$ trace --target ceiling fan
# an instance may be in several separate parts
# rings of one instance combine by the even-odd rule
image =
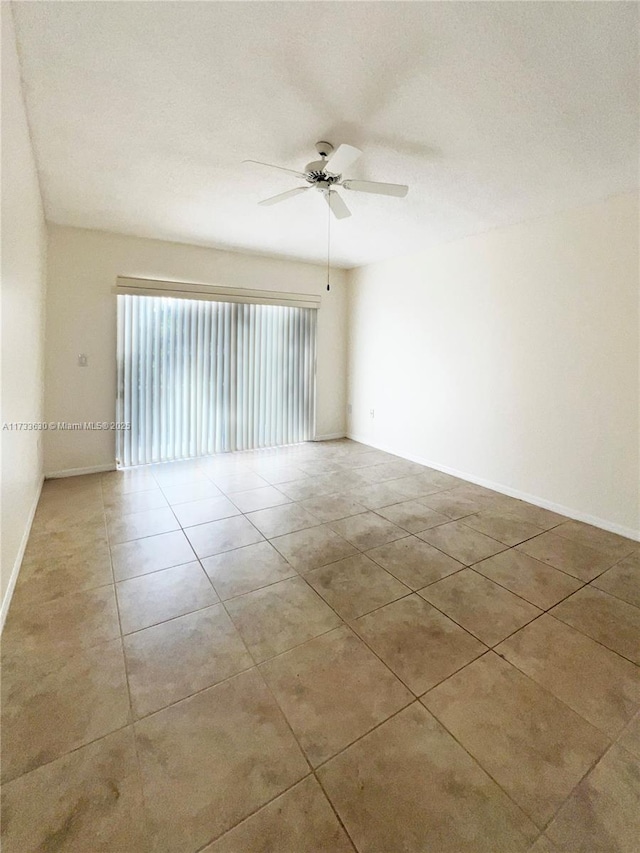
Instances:
[[[279,203],[314,188],[321,192],[335,217],[341,220],[352,215],[342,197],[337,191],[337,186],[352,191],[399,197],[405,197],[409,186],[396,184],[344,179],[342,174],[363,154],[358,148],[344,143],[335,148],[329,142],[318,142],[315,147],[321,159],[307,164],[302,172],[254,160],[245,160],[244,163],[253,163],[277,169],[293,174],[306,181],[309,186],[300,186],[263,200],[258,203],[263,206],[267,206]]]

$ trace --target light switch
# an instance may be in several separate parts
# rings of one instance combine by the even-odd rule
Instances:
[[[82,353],[78,355],[78,366],[81,367],[87,367],[88,365],[88,358],[86,354]]]

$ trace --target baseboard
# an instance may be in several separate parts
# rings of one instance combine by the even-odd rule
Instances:
[[[80,468],[65,469],[57,471],[49,472],[45,474],[45,479],[66,478],[64,477],[78,476],[88,474],[98,473],[116,470],[116,463],[111,463],[95,466]]]
[[[324,441],[340,439],[347,437],[345,432],[339,432],[339,433],[316,435],[313,440],[316,441]]]
[[[36,493],[35,498],[31,507],[25,529],[15,561],[12,569],[7,588],[0,607],[0,634],[3,630],[6,618],[18,577],[24,555],[41,493],[44,477],[41,477]]]
[[[363,437],[348,433],[347,437],[358,442],[400,457],[452,475],[472,483],[524,501],[568,517],[575,520],[581,521],[610,532],[635,540],[640,542],[640,530],[626,527],[572,508],[517,489],[446,466],[421,457],[399,452],[387,446],[376,443]]]

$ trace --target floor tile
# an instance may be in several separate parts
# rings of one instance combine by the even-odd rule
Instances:
[[[466,569],[458,573],[449,576],[419,591],[419,594],[487,645],[493,646],[541,614],[539,609],[470,569]]]
[[[118,637],[120,633],[114,586],[106,586],[90,590],[73,593],[61,598],[18,609],[10,609],[3,633],[3,653],[11,659],[36,660],[43,663],[60,655],[72,655],[82,649],[97,645]]]
[[[333,480],[324,476],[315,476],[300,480],[293,481],[279,484],[278,489],[293,501],[298,501],[302,502],[312,498],[329,495],[335,493],[336,487]]]
[[[397,479],[402,477],[415,476],[425,473],[426,469],[419,464],[407,461],[399,458],[393,460],[379,463],[372,466],[367,469],[367,474],[371,483],[382,483]]]
[[[124,644],[133,709],[137,717],[145,716],[252,666],[253,662],[232,622],[221,605],[216,605],[153,626],[125,637]]]
[[[590,547],[605,554],[621,559],[640,551],[640,543],[630,539],[575,520],[569,520],[554,528],[554,533],[560,536]]]
[[[31,536],[24,556],[12,601],[14,606],[50,600],[83,590],[106,585],[113,582],[110,554],[104,524],[94,529],[85,537],[65,529],[49,534]]]
[[[262,661],[288,650],[339,625],[340,619],[302,578],[292,578],[226,601],[226,608],[256,661]]]
[[[40,563],[42,559],[71,557],[81,553],[86,554],[95,550],[99,553],[103,553],[108,544],[104,511],[101,507],[97,513],[92,510],[85,514],[70,508],[68,514],[47,512],[46,516],[39,515],[40,503],[31,527],[23,559],[23,566],[29,563]],[[58,505],[66,504],[66,499],[62,498],[57,501]]]
[[[251,460],[254,458],[250,452],[233,453],[223,452],[222,453],[214,454],[203,457],[199,460],[200,469],[205,473],[208,478],[229,476],[252,471],[251,464]]]
[[[155,714],[136,724],[135,729],[142,770],[143,784],[155,853],[193,853],[217,837],[308,774],[309,767],[294,739],[285,720],[259,674],[253,669]]]
[[[131,633],[161,622],[217,603],[218,598],[199,563],[193,562],[184,565],[162,570],[118,583],[116,588],[120,618],[123,633]]]
[[[279,464],[274,466],[262,468],[256,468],[256,472],[261,476],[269,483],[276,486],[285,483],[289,483],[307,479],[311,472],[304,471],[302,466]]]
[[[164,486],[162,490],[167,500],[172,506],[206,499],[210,499],[222,495],[220,489],[211,481],[205,479],[193,483],[181,484],[169,486]]]
[[[616,560],[589,547],[557,535],[553,532],[547,532],[517,546],[518,550],[552,566],[585,581],[590,581],[609,568]]]
[[[247,518],[269,539],[300,530],[313,527],[321,523],[316,518],[296,504],[290,504],[266,509],[250,513]]]
[[[91,526],[104,525],[105,518],[103,502],[98,498],[93,496],[86,497],[83,493],[70,496],[41,497],[34,517],[32,531],[36,534],[56,533],[63,530],[82,525]]]
[[[64,851],[68,853],[113,853],[119,851],[130,853],[150,853],[132,728],[128,728],[103,738],[19,778],[2,787],[3,814],[2,845],[3,853],[27,853],[31,851]]]
[[[470,565],[506,549],[504,544],[470,528],[460,521],[453,521],[424,531],[418,534],[421,538],[465,565]]]
[[[473,569],[542,609],[548,609],[581,587],[582,582],[515,549],[511,548],[474,565]]]
[[[306,529],[275,538],[271,540],[274,547],[302,574],[340,559],[357,553],[357,549],[351,544],[335,532],[327,524],[317,527]]]
[[[530,849],[529,853],[557,853],[557,848],[542,834]]]
[[[640,664],[640,609],[602,591],[589,586],[585,586],[550,611],[553,616],[586,634],[636,664]]]
[[[351,489],[346,492],[346,496],[356,501],[371,510],[397,503],[406,499],[404,494],[397,491],[393,486],[392,480],[391,482],[372,484],[361,486]]]
[[[413,499],[436,493],[443,490],[443,486],[436,484],[428,474],[418,474],[393,480],[393,490],[404,499]]]
[[[104,503],[107,514],[116,517],[119,515],[127,515],[168,506],[168,502],[161,489],[158,487],[148,490],[123,494],[112,494],[105,496]]]
[[[502,504],[505,500],[506,496],[496,491],[477,484],[462,480],[458,480],[456,484],[449,488],[449,494],[453,497],[458,497],[477,502],[486,510]]]
[[[105,853],[268,853],[318,853],[355,850],[332,806],[337,805],[362,853],[466,853],[580,853],[590,832],[599,851],[628,850],[635,801],[623,784],[579,788],[555,844],[540,828],[588,759],[590,745],[609,737],[621,753],[640,760],[640,670],[624,654],[637,659],[640,544],[382,451],[343,438],[45,481],[2,639],[3,849]],[[488,643],[514,616],[514,601],[529,614],[550,608],[499,644],[497,657],[467,629],[426,598],[450,592],[446,607],[478,622]],[[148,805],[141,798],[142,783],[105,747],[137,731]],[[330,770],[339,801],[310,774],[310,758],[321,777]],[[415,698],[436,703],[451,736]],[[199,543],[201,562],[179,524]],[[595,805],[584,819],[581,801],[592,797]],[[291,730],[292,724],[308,752],[305,758]],[[132,694],[142,718],[133,724]],[[130,654],[128,672],[120,628]]]
[[[635,665],[570,627],[548,615],[543,615],[497,647],[496,652],[609,736],[615,737],[631,719],[640,705],[640,673]]]
[[[291,503],[290,499],[273,486],[266,486],[261,488],[244,491],[230,493],[230,497],[234,504],[244,513],[246,513],[284,504]]]
[[[393,456],[382,451],[367,447],[366,445],[361,445],[360,451],[351,453],[345,458],[341,458],[341,464],[353,468],[369,467],[384,461],[388,461]]]
[[[617,743],[624,748],[640,759],[640,711],[622,732],[618,739]]]
[[[205,475],[197,466],[181,463],[161,463],[153,467],[153,475],[157,484],[163,489],[177,485],[189,485],[197,483],[204,483],[208,480]]]
[[[300,469],[306,477],[312,477],[321,476],[329,472],[343,471],[343,468],[337,460],[330,461],[320,460],[315,461],[308,461],[300,463]],[[289,478],[292,480],[301,478]]]
[[[325,495],[343,493],[355,488],[365,485],[369,485],[369,482],[365,475],[365,471],[361,470],[349,470],[342,469],[338,470],[329,470],[322,474],[313,478],[314,483],[318,483],[322,486],[320,494]]]
[[[240,511],[227,497],[221,495],[217,496],[180,504],[173,507],[173,511],[179,522],[183,528],[194,526],[239,515]]]
[[[43,528],[34,521],[23,559],[23,564],[35,563],[52,557],[68,559],[78,552],[86,553],[101,552],[108,543],[105,518],[101,515],[100,519],[66,521],[59,528],[52,531]]]
[[[462,564],[415,536],[408,536],[403,538],[367,551],[366,555],[372,559],[392,574],[403,583],[414,590],[425,586],[464,568]]]
[[[523,520],[515,518],[498,510],[480,512],[478,515],[472,515],[465,518],[464,523],[468,526],[494,539],[507,545],[512,546],[545,532],[543,529]]]
[[[510,499],[508,503],[508,509],[501,510],[510,515],[521,519],[544,529],[548,530],[568,520],[565,516],[560,515],[544,508],[529,504],[523,501]]]
[[[203,559],[202,564],[210,578],[220,598],[224,600],[250,592],[296,575],[296,571],[269,542],[264,541]]]
[[[592,586],[599,588],[635,606],[640,608],[640,560],[634,557],[628,557],[616,564],[592,582]]]
[[[577,788],[550,825],[546,832],[560,853],[593,853],[599,851],[610,853],[636,853],[640,836],[640,776],[636,759],[618,746],[614,746],[596,766]]]
[[[507,662],[491,652],[472,663],[424,696],[422,700],[426,706],[504,790],[542,829],[596,760],[602,755],[610,744],[608,738],[560,701]]]
[[[537,834],[534,825],[423,707],[416,702],[380,726],[322,767],[318,773],[322,785],[360,853],[387,853],[401,850],[405,853],[486,853],[527,851]]]
[[[462,484],[471,485],[465,481],[452,475],[429,467],[424,467],[425,472],[424,476],[429,478],[434,484],[439,486],[443,489],[454,489]]]
[[[450,519],[446,516],[431,509],[419,502],[414,500],[403,502],[380,508],[376,512],[383,517],[409,532],[413,533],[445,523]]]
[[[263,537],[253,524],[243,515],[211,522],[186,529],[185,534],[199,559],[262,541]]]
[[[153,489],[157,487],[157,483],[152,473],[146,466],[120,471],[114,471],[106,472],[101,475],[101,483],[104,494],[113,493],[126,494]]]
[[[411,592],[407,587],[362,553],[336,562],[311,572],[305,576],[308,581],[313,587],[344,620],[353,619],[405,595]]]
[[[391,603],[355,620],[351,626],[399,678],[417,695],[422,694],[487,650],[484,645],[417,595],[411,595]]]
[[[390,522],[373,512],[367,512],[331,523],[331,528],[359,549],[366,550],[407,536],[407,531]]]
[[[183,532],[178,531],[170,533],[163,534],[113,546],[111,550],[114,576],[116,581],[123,580],[174,566],[191,562],[195,559],[195,554]]]
[[[485,505],[475,500],[457,495],[453,495],[446,491],[442,491],[438,493],[429,495],[421,499],[421,503],[427,507],[443,515],[448,519],[458,519],[478,513],[484,509]]]
[[[266,480],[254,472],[247,471],[233,473],[221,474],[212,473],[211,478],[216,485],[227,495],[234,492],[246,491],[268,486],[270,485]]]
[[[172,510],[168,507],[163,507],[114,518],[110,518],[107,525],[111,544],[113,545],[133,540],[177,530],[180,526]]]
[[[333,495],[307,499],[301,502],[302,507],[320,522],[325,523],[338,520],[367,511],[365,507],[352,498],[342,495]]]
[[[129,699],[121,640],[117,639],[71,655],[63,654],[43,665],[36,662],[22,659],[15,661],[3,659],[2,686],[2,779],[7,780],[33,769],[130,722]]]
[[[413,700],[412,695],[348,627],[344,626],[312,640],[261,665],[260,669],[312,765],[317,766]]]
[[[353,853],[353,848],[314,776],[309,776],[265,806],[202,851],[202,853],[240,853],[245,850],[254,853],[311,853],[311,844],[313,853]]]

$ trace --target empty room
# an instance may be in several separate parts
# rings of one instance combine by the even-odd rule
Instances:
[[[640,849],[640,5],[635,2],[371,2],[2,0],[1,581],[0,839],[3,853],[638,853]]]

